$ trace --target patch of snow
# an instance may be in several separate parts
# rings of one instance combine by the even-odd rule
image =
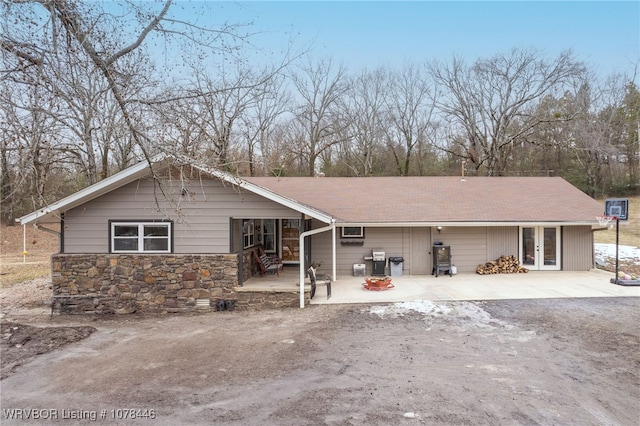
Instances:
[[[603,262],[604,259],[609,258],[615,259],[616,255],[616,244],[609,244],[595,243],[594,246],[595,254],[597,262],[599,263]],[[635,260],[640,262],[640,248],[631,246],[623,245],[618,245],[618,258],[621,260]]]
[[[420,313],[429,318],[442,317],[455,321],[466,327],[470,326],[482,328],[493,328],[500,327],[510,329],[512,326],[502,321],[492,318],[491,315],[474,302],[445,302],[439,303],[426,300],[413,300],[415,301],[399,302],[384,306],[372,306],[369,313],[377,315],[382,318],[386,316],[391,317],[399,317],[411,311]]]

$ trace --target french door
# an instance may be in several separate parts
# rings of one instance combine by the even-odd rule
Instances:
[[[300,262],[299,243],[299,239],[301,223],[301,219],[283,219],[280,221],[281,225],[281,258],[284,263],[297,264]]]
[[[520,238],[520,262],[524,267],[534,270],[560,270],[560,227],[537,226],[531,227],[521,227]]]

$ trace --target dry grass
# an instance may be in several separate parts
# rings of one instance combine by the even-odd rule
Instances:
[[[1,225],[0,230],[0,287],[6,287],[21,282],[48,275],[50,274],[50,256],[58,251],[59,243],[56,235],[28,226],[26,243],[27,254],[23,257],[23,249],[24,235],[22,226],[9,226]],[[60,227],[48,225],[49,229],[58,230]]]
[[[640,247],[640,196],[636,196],[634,197],[629,197],[629,220],[625,222],[621,222],[619,228],[619,245],[627,245],[636,247]],[[616,244],[616,234],[615,223],[610,224],[610,229],[603,231],[598,231],[594,233],[594,239],[596,243]],[[601,200],[603,208],[604,212],[604,200]]]

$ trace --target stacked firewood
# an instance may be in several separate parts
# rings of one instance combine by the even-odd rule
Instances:
[[[475,272],[482,275],[488,274],[511,273],[527,273],[529,270],[521,266],[520,263],[516,257],[512,255],[504,255],[493,261],[478,265]]]

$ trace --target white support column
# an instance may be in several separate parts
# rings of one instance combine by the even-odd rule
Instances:
[[[333,229],[333,252],[332,267],[335,279],[336,264],[335,245],[335,221],[333,218],[329,226],[308,231],[302,232],[299,237],[299,252],[301,257],[300,266],[300,276],[299,274],[300,282],[300,309],[304,308],[304,284],[306,273],[305,268],[304,255],[305,251],[304,246],[304,241],[305,237],[316,234],[328,231]]]
[[[26,263],[27,248],[26,237],[27,232],[26,231],[26,224],[23,224],[23,263]]]
[[[336,233],[335,220],[333,220],[332,223],[332,280],[335,281],[337,280],[337,240]]]

